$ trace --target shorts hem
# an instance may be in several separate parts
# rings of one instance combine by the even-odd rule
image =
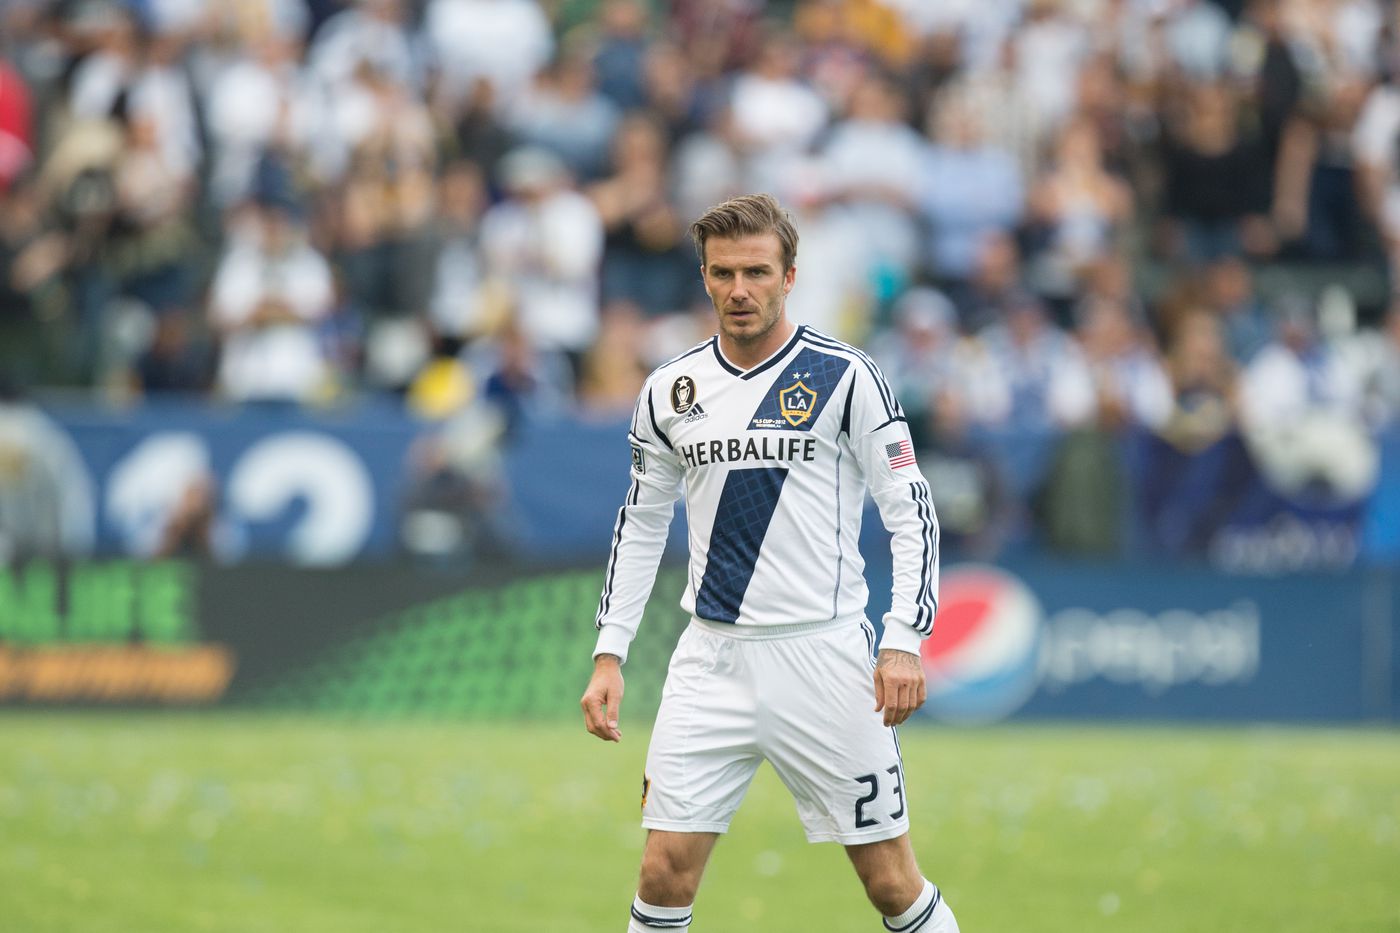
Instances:
[[[895,838],[909,832],[909,824],[907,822],[864,832],[856,832],[804,831],[808,843],[817,843],[834,842],[843,845],[855,845],[873,843]]]
[[[641,822],[642,828],[682,833],[703,832],[725,834],[729,828],[729,824],[723,822],[685,821],[645,818]]]

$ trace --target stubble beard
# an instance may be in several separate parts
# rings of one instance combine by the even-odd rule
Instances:
[[[725,335],[735,344],[742,347],[756,346],[764,341],[777,325],[781,317],[782,303],[782,295],[777,295],[758,308],[756,326],[760,329],[753,331],[737,331],[726,325],[728,319],[726,315],[720,313],[721,327]]]

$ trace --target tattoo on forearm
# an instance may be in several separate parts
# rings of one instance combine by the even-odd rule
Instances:
[[[920,660],[917,656],[903,651],[886,650],[880,652],[877,661],[877,666],[883,668],[895,667],[916,668],[920,665]]]

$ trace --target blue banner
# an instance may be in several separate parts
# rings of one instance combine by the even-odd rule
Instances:
[[[980,723],[1009,718],[1209,720],[1323,722],[1392,719],[1400,708],[1400,687],[1393,673],[1400,668],[1400,622],[1393,599],[1395,573],[1386,571],[1258,577],[1139,564],[1028,561],[1008,565],[952,564],[944,567],[937,625],[922,654],[931,692],[923,715],[951,722]],[[871,554],[872,603],[887,592],[888,559]]]
[[[294,407],[228,407],[156,401],[131,410],[57,407],[48,411],[70,435],[92,479],[94,549],[98,554],[202,556],[225,561],[254,556],[275,557],[306,565],[336,565],[360,558],[388,556],[394,551],[400,498],[407,483],[408,450],[422,427],[396,410],[385,407],[310,413]]]
[[[481,477],[434,473],[431,441],[445,432],[412,418],[394,400],[326,410],[257,406],[226,407],[190,401],[154,400],[129,410],[79,405],[49,407],[64,449],[49,459],[69,461],[54,487],[61,489],[65,553],[147,557],[178,554],[228,561],[257,556],[320,566],[394,556],[408,537],[440,549],[445,562],[469,560],[473,549],[527,562],[603,559],[627,484],[629,450],[624,419],[523,419],[513,428]],[[967,472],[939,472],[935,455],[928,458],[948,556],[1035,553],[1058,545],[1052,528],[1087,508],[1102,509],[1109,529],[1121,523],[1121,541],[1085,553],[1211,562],[1216,568],[1257,573],[1400,564],[1400,429],[1378,438],[1381,463],[1378,486],[1368,498],[1339,506],[1293,502],[1268,489],[1238,439],[1227,439],[1194,455],[1180,453],[1147,434],[1110,439],[1107,484],[1125,489],[1122,501],[1091,486],[1092,502],[1079,503],[1087,488],[1056,485],[1077,461],[1056,461],[1061,438],[1052,434],[1003,434],[981,438],[982,476],[1010,500],[968,505]],[[1058,490],[1070,496],[1036,525],[1027,519]],[[978,515],[1005,533],[984,535],[958,524]],[[673,524],[672,547],[683,546],[684,520]],[[1058,542],[1063,552],[1077,550],[1070,540]],[[454,550],[453,539],[474,539]]]

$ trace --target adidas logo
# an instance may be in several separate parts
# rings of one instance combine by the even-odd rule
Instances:
[[[695,403],[681,423],[688,424],[700,421],[706,419],[708,415],[700,404]]]

